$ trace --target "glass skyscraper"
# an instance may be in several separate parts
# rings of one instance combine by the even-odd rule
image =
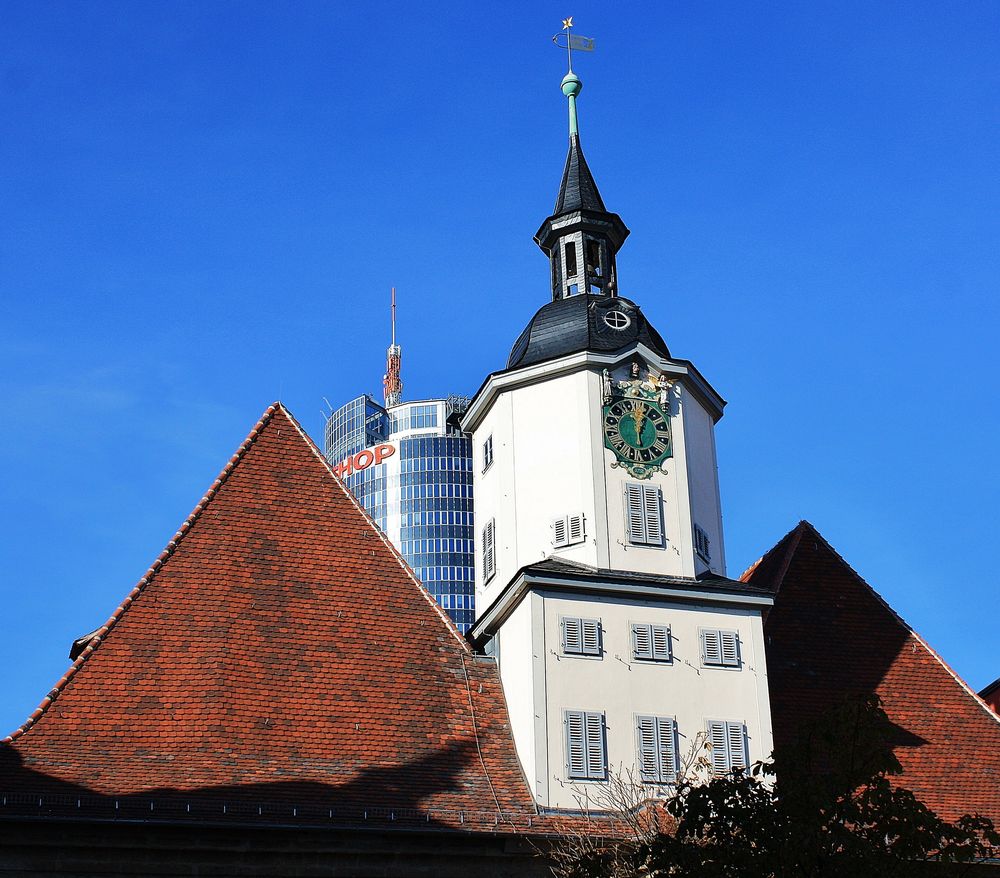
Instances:
[[[469,403],[465,397],[407,402],[385,408],[365,394],[331,412],[325,427],[325,455],[353,494],[402,555],[424,585],[464,634],[474,620],[473,470],[471,440],[462,433],[457,420]]]

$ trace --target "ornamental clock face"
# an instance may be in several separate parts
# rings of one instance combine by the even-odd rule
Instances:
[[[612,465],[625,467],[636,478],[649,478],[660,469],[662,462],[673,455],[669,416],[664,410],[661,389],[655,378],[643,381],[637,377],[631,381],[618,382],[608,388],[611,392],[603,408],[603,426],[605,446],[615,452],[616,460]]]

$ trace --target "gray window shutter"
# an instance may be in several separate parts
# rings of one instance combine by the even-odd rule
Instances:
[[[671,645],[671,638],[669,626],[654,625],[651,628],[651,653],[650,657],[655,660],[668,662],[672,660]]]
[[[661,493],[659,487],[643,486],[643,512],[645,521],[646,537],[646,544],[661,545],[663,540]]]
[[[710,562],[711,557],[710,550],[710,540],[705,530],[696,524],[694,528],[695,545],[696,551],[706,563]]]
[[[582,711],[565,711],[565,718],[567,733],[567,775],[571,778],[587,778],[586,714]]]
[[[495,520],[491,519],[485,526],[483,530],[483,561],[484,581],[489,579],[495,574]]]
[[[601,651],[600,632],[600,624],[599,620],[585,619],[580,622],[582,622],[582,652],[586,655],[600,655]]]
[[[720,636],[720,631],[711,629],[705,629],[701,631],[702,649],[702,658],[703,664],[710,665],[718,665],[722,663],[722,654]]]
[[[647,624],[632,624],[633,654],[633,659],[653,659],[653,652],[651,626]]]
[[[604,779],[606,772],[606,762],[604,724],[604,714],[594,712],[586,714],[587,776],[591,779]]]
[[[640,778],[643,782],[660,783],[672,783],[676,778],[677,768],[675,722],[672,717],[637,716],[637,749],[639,757]]]
[[[567,520],[564,516],[554,520],[552,524],[553,532],[553,545],[557,547],[566,545],[568,541],[567,534]]]
[[[637,721],[637,747],[639,762],[640,779],[644,782],[659,782],[659,766],[657,742],[657,722],[655,717],[649,716],[638,716]]]
[[[644,544],[647,540],[645,528],[645,519],[643,505],[643,486],[636,483],[625,483],[625,496],[627,536],[630,543],[637,544]]]
[[[576,618],[562,618],[562,625],[563,647],[564,654],[581,654],[583,651],[583,620]]]
[[[729,762],[731,769],[746,769],[748,763],[745,742],[745,726],[741,723],[726,723]]]
[[[580,514],[578,515],[572,515],[567,517],[567,542],[572,544],[583,541],[585,537],[584,524],[584,516]]]
[[[721,646],[721,664],[728,667],[739,667],[740,663],[738,639],[737,631],[719,631]]]
[[[673,718],[667,717],[659,717],[656,719],[657,733],[659,780],[663,783],[671,783],[676,779],[677,767],[675,737],[675,722]]]
[[[727,723],[715,720],[707,722],[707,739],[711,747],[710,757],[713,773],[721,775],[726,773],[729,769],[729,764]]]

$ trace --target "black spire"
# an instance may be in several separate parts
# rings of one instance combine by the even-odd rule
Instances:
[[[605,213],[606,209],[594,179],[582,151],[578,134],[571,134],[570,144],[559,192],[553,213],[554,216],[573,211],[582,210]]]
[[[578,133],[571,131],[569,149],[553,214],[544,222],[535,236],[535,241],[550,259],[552,296],[556,300],[583,293],[612,296],[617,296],[616,254],[630,232],[619,216],[607,210],[583,153]]]
[[[572,39],[568,36],[570,68],[561,84],[561,90],[568,99],[569,117],[569,150],[554,211],[535,235],[535,241],[550,259],[552,295],[554,302],[573,295],[590,294],[615,297],[617,293],[615,258],[629,231],[619,216],[607,211],[583,154],[580,144],[576,101],[583,85],[571,66]],[[569,18],[564,26],[567,30],[573,22]]]

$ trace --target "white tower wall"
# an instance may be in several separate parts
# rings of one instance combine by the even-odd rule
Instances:
[[[713,418],[706,405],[679,379],[670,400],[673,455],[653,477],[643,480],[631,476],[604,444],[601,396],[601,368],[597,363],[563,372],[557,362],[549,380],[537,381],[539,370],[500,392],[472,431],[477,466],[475,517],[477,540],[477,613],[484,611],[520,568],[552,556],[596,567],[664,575],[693,577],[707,569],[725,575]],[[656,486],[661,490],[664,537],[662,546],[630,546],[626,528],[624,496],[628,481]],[[584,515],[585,541],[558,548],[553,545],[553,522],[558,516]],[[495,521],[495,575],[486,583],[483,578],[483,529],[490,520]],[[706,531],[713,549],[708,565],[695,554],[694,525]],[[482,472],[482,448],[492,438],[493,464]],[[657,361],[653,368],[666,371],[669,365]]]

